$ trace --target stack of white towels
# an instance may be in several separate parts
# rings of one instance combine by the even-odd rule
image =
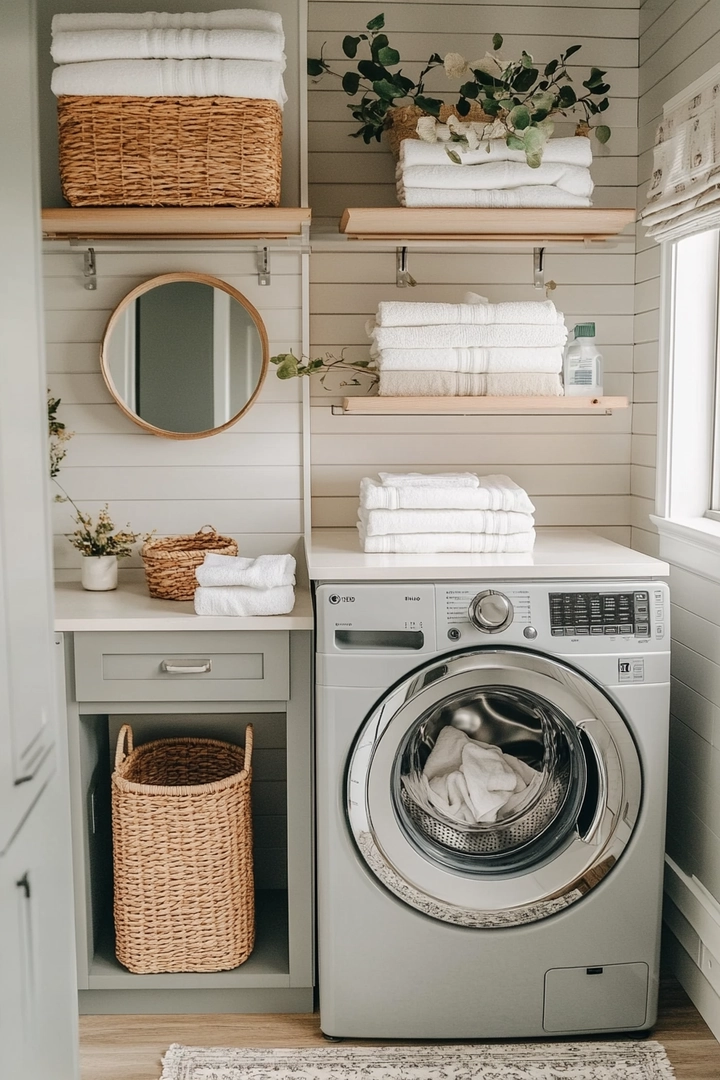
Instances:
[[[527,164],[524,151],[509,149],[503,137],[483,140],[476,149],[463,152],[460,144],[451,141],[451,131],[440,123],[435,129],[441,140],[432,143],[410,138],[402,139],[396,174],[397,194],[400,205],[410,207],[589,207],[594,186],[589,169],[592,159],[590,139],[580,136],[550,139],[545,146],[540,167],[534,168]],[[454,150],[461,158],[460,165],[452,161],[446,149]]]
[[[524,490],[505,475],[480,476],[470,472],[428,475],[416,473],[400,474],[379,473],[379,481],[364,477],[361,482],[358,528],[363,551],[373,553],[430,553],[453,552],[476,553],[519,553],[531,551],[535,540],[533,504]]]
[[[52,58],[59,65],[52,74],[52,90],[55,95],[167,97],[230,97],[275,100],[281,109],[287,99],[282,78],[286,63],[281,15],[261,10],[232,9],[202,13],[84,13],[55,15],[52,21]]]
[[[367,326],[371,342],[371,356],[379,374],[379,395],[396,397],[413,396],[560,396],[564,393],[561,378],[564,346],[568,336],[563,318],[550,300],[491,304],[477,294],[468,293],[461,304],[390,301],[380,302],[376,316]]]
[[[287,614],[293,610],[296,561],[291,555],[263,555],[253,559],[237,556],[229,556],[208,552],[202,565],[198,566],[195,572],[199,585],[194,594],[195,613],[200,615],[243,616],[257,616]]]

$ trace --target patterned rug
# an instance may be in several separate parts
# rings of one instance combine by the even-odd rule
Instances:
[[[205,1048],[171,1045],[163,1060],[162,1080],[672,1080],[674,1072],[662,1045],[654,1041],[628,1041],[607,1042],[485,1044],[358,1046],[344,1045],[295,1049]]]

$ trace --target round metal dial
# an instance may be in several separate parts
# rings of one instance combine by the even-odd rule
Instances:
[[[485,633],[497,633],[509,626],[513,618],[513,607],[510,601],[504,594],[491,590],[486,590],[476,595],[471,602],[468,609],[468,614],[471,621],[478,629]]]

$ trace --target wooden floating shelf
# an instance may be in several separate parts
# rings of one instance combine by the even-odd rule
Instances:
[[[628,397],[582,397],[578,396],[562,397],[501,396],[473,397],[404,397],[357,396],[344,398],[343,413],[357,415],[422,414],[490,414],[502,412],[519,413],[539,412],[563,414],[579,412],[593,414],[607,413],[615,409],[623,409],[629,406]]]
[[[190,239],[280,239],[303,235],[310,223],[311,213],[310,208],[278,207],[263,208],[201,207],[138,207],[78,208],[46,208],[42,212],[42,232],[45,239]]]
[[[605,240],[615,236],[636,220],[636,210],[629,209],[582,208],[578,209],[546,208],[537,209],[523,208],[482,209],[476,208],[418,208],[396,207],[378,208],[345,208],[340,223],[340,231],[352,239],[362,240],[401,239],[498,241],[503,240],[542,242],[565,241]]]

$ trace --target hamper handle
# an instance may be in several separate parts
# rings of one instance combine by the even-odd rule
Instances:
[[[125,723],[120,729],[117,740],[115,758],[115,770],[118,770],[126,758],[133,750],[133,735],[131,726]],[[124,749],[127,742],[127,753]]]
[[[214,526],[209,524],[204,524],[198,531],[197,529],[196,535],[206,535],[204,530],[209,529],[212,534],[218,533]]]
[[[251,767],[253,744],[253,728],[252,724],[247,724],[245,731],[245,743],[244,752],[243,769],[249,771]]]

